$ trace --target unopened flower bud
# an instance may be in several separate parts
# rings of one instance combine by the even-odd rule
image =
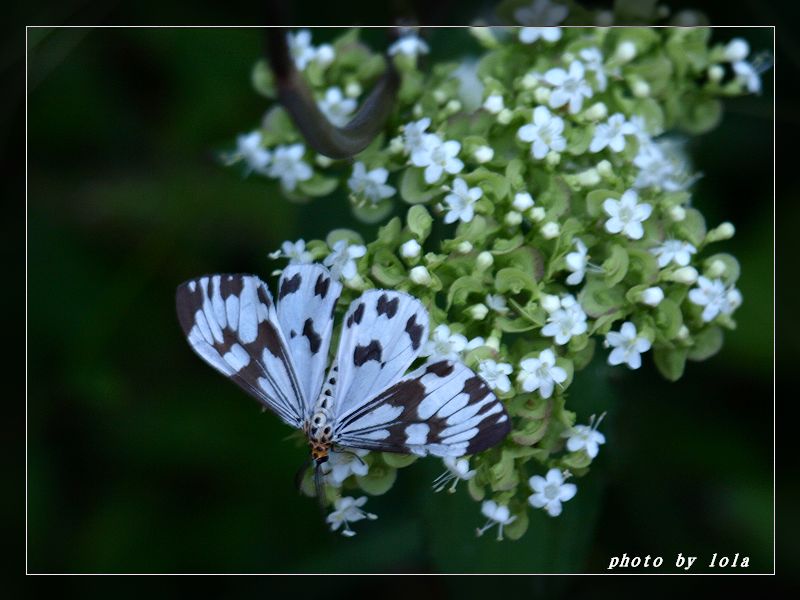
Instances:
[[[513,208],[519,212],[523,212],[534,206],[534,201],[530,193],[526,192],[519,192],[515,194],[514,199],[512,203]]]
[[[345,89],[345,93],[348,97],[353,98],[360,96],[363,91],[361,85],[357,82],[351,82],[346,85]]]
[[[726,269],[726,265],[721,259],[716,259],[712,261],[707,270],[707,276],[711,278],[719,278],[725,273]]]
[[[320,167],[326,168],[333,164],[333,160],[326,156],[319,154],[315,157],[315,161]]]
[[[488,162],[492,160],[494,156],[494,151],[491,147],[486,145],[483,145],[476,148],[473,153],[473,157],[477,162],[482,164]]]
[[[514,211],[510,211],[505,215],[504,220],[505,224],[512,227],[520,225],[522,222],[523,218],[521,213]]]
[[[637,53],[637,49],[634,43],[630,41],[625,41],[618,45],[616,49],[615,56],[619,61],[624,63],[634,59]]]
[[[729,222],[725,222],[708,232],[706,238],[706,242],[713,242],[725,240],[732,238],[735,233],[735,227]]]
[[[548,166],[554,167],[559,164],[561,158],[561,154],[555,151],[550,150],[545,158],[545,161]]]
[[[672,273],[671,280],[688,285],[694,284],[697,280],[699,275],[697,270],[693,267],[688,266],[679,268]]]
[[[607,179],[613,176],[613,167],[610,161],[604,159],[597,164],[595,168],[597,172],[602,178]]]
[[[538,86],[539,80],[537,76],[533,73],[528,73],[524,75],[521,81],[521,86],[525,89],[530,90],[534,89]]]
[[[534,221],[537,222],[543,221],[546,216],[546,210],[542,207],[536,206],[531,208],[527,215]]]
[[[400,253],[402,257],[409,259],[413,259],[419,257],[421,250],[421,246],[415,239],[411,239],[402,244],[400,248]]]
[[[317,48],[315,53],[314,60],[318,63],[323,66],[329,65],[334,60],[335,56],[335,52],[333,48],[330,44],[322,44]]]
[[[473,251],[473,245],[468,241],[461,241],[457,247],[457,251],[462,254],[467,254]]]
[[[513,117],[512,111],[504,107],[497,116],[497,122],[502,125],[506,125],[510,123]]]
[[[632,91],[634,96],[638,98],[644,98],[649,97],[650,93],[650,88],[649,84],[645,81],[641,79],[638,79],[633,82],[632,87]]]
[[[442,104],[447,100],[448,96],[444,90],[440,89],[436,89],[433,93],[433,97],[437,104]]]
[[[416,266],[410,270],[409,275],[410,280],[418,285],[426,286],[432,284],[432,279],[430,274],[426,267],[422,266]]]
[[[747,41],[741,38],[734,38],[725,46],[724,53],[725,59],[730,62],[736,62],[744,60],[749,53],[749,46]]]
[[[500,348],[500,341],[498,337],[493,334],[486,339],[485,346],[492,348],[496,353]]]
[[[640,298],[641,302],[647,305],[655,307],[659,305],[664,298],[664,293],[662,289],[658,286],[654,286],[646,289],[642,292]]]
[[[479,303],[469,307],[466,312],[472,319],[477,320],[482,320],[485,318],[489,311],[488,307],[481,303]]]
[[[709,80],[715,83],[719,83],[723,79],[724,75],[724,70],[722,66],[718,65],[713,65],[708,68],[707,73]]]
[[[679,205],[675,205],[670,208],[668,213],[671,220],[675,222],[679,222],[683,221],[686,217],[686,211],[683,207]]]
[[[559,224],[551,221],[543,225],[540,229],[542,236],[546,239],[553,239],[559,236],[560,230]]]
[[[561,306],[560,300],[558,296],[550,294],[542,294],[540,298],[540,303],[543,309],[549,313],[551,313],[559,309]]]
[[[685,325],[681,325],[677,333],[676,337],[680,340],[684,341],[688,339],[689,338],[690,332],[687,326]]]
[[[396,155],[404,152],[405,146],[403,140],[401,136],[398,136],[391,139],[389,145],[389,152]]]
[[[535,89],[534,96],[535,99],[538,104],[546,105],[548,103],[551,93],[549,89],[545,87],[539,87]]]
[[[459,112],[462,108],[462,103],[457,99],[450,99],[445,106],[445,110],[450,113],[455,113]]]
[[[499,94],[490,94],[486,99],[483,104],[483,108],[487,111],[493,114],[498,114],[505,108],[504,103],[503,96]]]
[[[591,168],[577,174],[576,178],[578,183],[582,186],[589,187],[594,186],[600,183],[601,179],[599,174],[595,168]]]
[[[479,271],[484,271],[493,265],[494,259],[491,253],[487,251],[483,251],[478,254],[476,261],[476,266]]]
[[[592,105],[585,111],[584,116],[588,119],[592,121],[598,121],[602,120],[606,118],[608,114],[608,110],[606,104],[602,102],[597,102]]]

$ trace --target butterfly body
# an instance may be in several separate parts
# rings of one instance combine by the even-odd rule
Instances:
[[[177,288],[176,299],[178,318],[190,344],[199,356],[250,394],[289,425],[303,431],[311,448],[311,457],[319,468],[336,449],[356,448],[366,450],[442,456],[473,454],[500,442],[511,428],[504,407],[481,378],[459,361],[432,359],[411,373],[405,373],[419,355],[428,336],[428,311],[410,294],[388,290],[368,290],[352,302],[343,319],[339,343],[331,368],[327,369],[336,303],[342,288],[325,267],[315,264],[287,266],[279,281],[277,303],[266,286],[256,275],[209,275],[188,281]]]

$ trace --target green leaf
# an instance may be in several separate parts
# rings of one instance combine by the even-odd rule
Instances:
[[[485,490],[483,486],[477,481],[478,477],[474,477],[469,480],[467,485],[469,494],[471,498],[477,502],[481,502],[485,497]]]
[[[501,454],[501,459],[489,469],[489,479],[492,490],[496,492],[499,491],[512,490],[518,483],[518,474],[515,468],[515,462],[513,456],[504,450]]]
[[[441,193],[441,189],[437,187],[432,187],[424,181],[424,170],[413,167],[408,167],[405,171],[401,179],[400,186],[400,194],[403,200],[410,204],[419,204],[428,202]]]
[[[251,76],[251,81],[256,92],[265,97],[273,100],[277,95],[274,78],[272,71],[269,67],[265,59],[260,59],[255,64]]]
[[[544,419],[531,420],[529,419],[523,420],[521,427],[512,431],[510,435],[511,439],[517,444],[525,446],[532,446],[541,440],[547,432],[549,419],[543,418]]]
[[[707,230],[704,217],[699,211],[693,208],[685,208],[686,216],[684,220],[676,224],[675,228],[681,236],[691,243],[696,247],[699,247],[705,239]]]
[[[536,283],[531,274],[529,274],[517,268],[510,267],[501,269],[497,272],[495,279],[495,288],[501,293],[505,293],[510,292],[514,294],[518,294],[524,290],[531,291],[536,290]]]
[[[572,470],[584,469],[591,464],[592,460],[584,450],[580,450],[582,451],[570,453],[563,457],[560,462],[562,466]]]
[[[386,465],[395,468],[403,468],[412,464],[417,460],[417,456],[412,454],[386,453],[382,453],[381,455]]]
[[[377,282],[390,287],[398,286],[406,280],[407,276],[405,268],[398,257],[393,253],[386,249],[380,249],[375,254],[373,263],[370,270],[371,275]]]
[[[362,490],[371,495],[382,495],[392,488],[397,476],[397,470],[394,468],[377,464],[372,464],[368,473],[366,476],[357,476],[356,479],[358,485]]]
[[[718,253],[707,258],[704,262],[704,264],[707,270],[713,263],[720,260],[725,266],[725,270],[721,277],[724,283],[728,286],[735,284],[738,280],[740,275],[740,266],[738,260],[732,255],[725,253]]]
[[[683,323],[683,314],[678,304],[668,298],[664,298],[655,310],[655,323],[665,339],[670,340],[674,339],[677,335]]]
[[[629,262],[628,255],[624,247],[615,244],[611,248],[610,257],[603,263],[602,267],[605,273],[605,282],[608,287],[612,287],[621,282],[627,273]]]
[[[679,126],[687,132],[694,135],[699,135],[707,132],[716,127],[721,120],[723,111],[723,106],[721,101],[713,97],[687,94],[683,97],[682,104],[685,110],[680,114]]]
[[[394,247],[399,243],[402,230],[402,222],[399,217],[395,217],[378,230],[377,239],[383,245],[390,247]]]
[[[602,279],[591,279],[584,287],[581,291],[578,296],[579,301],[586,314],[593,318],[597,318],[615,311],[621,308],[625,302],[625,291],[619,286],[609,288]]]
[[[326,177],[315,171],[309,180],[299,182],[298,187],[299,191],[304,194],[313,197],[320,197],[328,195],[336,189],[339,183],[338,178]]]
[[[699,332],[693,336],[693,344],[688,353],[688,358],[693,361],[700,361],[705,360],[716,354],[722,347],[724,335],[721,328],[715,326],[711,326]]]
[[[687,354],[687,349],[683,348],[670,348],[663,346],[656,346],[653,351],[654,361],[660,373],[669,381],[676,381],[683,375]]]
[[[433,220],[428,211],[423,205],[414,205],[409,210],[407,216],[407,224],[409,229],[417,238],[421,242],[428,238],[431,230]]]
[[[469,294],[473,293],[482,295],[486,292],[481,278],[469,275],[461,277],[455,280],[449,287],[447,294],[447,307],[449,309],[453,305],[461,306],[466,304]]]
[[[326,237],[326,242],[331,249],[338,241],[343,240],[347,241],[348,244],[353,245],[363,245],[364,241],[360,234],[353,230],[342,228],[331,230]]]
[[[506,167],[505,174],[506,178],[514,190],[523,190],[525,187],[524,172],[525,174],[525,163],[518,158],[511,159]]]
[[[491,252],[495,255],[500,255],[507,254],[520,247],[524,241],[522,234],[518,234],[510,239],[499,238],[495,240]]]
[[[351,204],[351,209],[355,217],[360,221],[367,224],[374,224],[384,220],[390,215],[394,208],[394,203],[388,199],[384,199],[376,204],[371,202]]]
[[[504,527],[504,536],[511,540],[519,540],[526,532],[529,525],[529,520],[527,511],[524,507],[520,512],[515,512],[516,519]]]

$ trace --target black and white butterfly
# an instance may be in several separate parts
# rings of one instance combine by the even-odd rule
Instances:
[[[317,264],[287,265],[280,278],[276,303],[265,284],[255,275],[212,274],[185,282],[176,289],[177,316],[192,348],[205,361],[232,380],[291,426],[304,431],[311,447],[311,456],[319,468],[334,448],[354,448],[386,452],[456,457],[476,453],[499,443],[510,431],[510,420],[504,408],[484,380],[459,361],[433,359],[406,375],[408,368],[419,355],[428,336],[429,316],[421,302],[407,293],[385,290],[369,290],[353,301],[344,317],[338,348],[331,367],[326,371],[334,321],[334,310],[342,288],[325,267]]]

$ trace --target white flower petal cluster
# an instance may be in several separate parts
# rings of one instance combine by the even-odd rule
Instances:
[[[427,43],[413,30],[407,30],[388,48],[388,53],[392,56],[400,54],[416,58],[419,55],[429,53],[430,49]]]
[[[651,348],[651,341],[643,336],[639,335],[633,322],[628,321],[622,324],[619,332],[612,331],[606,334],[605,343],[606,347],[613,348],[608,358],[608,363],[613,366],[625,364],[632,369],[638,369],[641,365],[641,354],[647,351]]]
[[[566,447],[571,452],[585,451],[589,458],[593,459],[599,454],[599,446],[605,443],[605,436],[597,430],[604,415],[595,421],[595,416],[591,417],[589,425],[576,425],[565,431],[562,435],[567,438]]]
[[[497,540],[502,542],[503,536],[503,528],[513,522],[517,516],[510,515],[510,511],[506,505],[501,505],[492,500],[487,500],[482,503],[481,510],[482,514],[487,518],[486,524],[477,530],[477,535],[480,536],[489,529],[497,524],[498,528],[498,535]]]
[[[501,315],[506,315],[509,311],[506,298],[501,294],[487,294],[484,301],[487,307]]]
[[[584,65],[585,69],[593,73],[597,83],[597,89],[600,93],[606,90],[608,81],[606,70],[604,63],[604,58],[600,50],[595,47],[583,48],[579,53],[579,56]],[[618,70],[613,73],[617,74]]]
[[[313,60],[321,65],[325,66],[331,63],[335,57],[335,52],[332,46],[326,43],[315,48],[311,43],[311,34],[309,30],[304,29],[293,33],[287,33],[287,40],[290,54],[294,60],[296,68],[301,71],[305,69]]]
[[[567,6],[563,4],[551,2],[551,0],[534,0],[531,4],[517,8],[513,14],[516,21],[522,25],[549,26],[557,25],[563,21],[567,17],[569,10]]]
[[[691,172],[691,165],[681,142],[668,138],[660,139],[653,141],[648,138],[640,139],[639,149],[633,161],[634,166],[639,170],[634,185],[635,189],[650,188],[667,191],[681,191],[687,189],[696,181],[699,176]],[[637,138],[641,138],[641,133],[637,133]]]
[[[456,490],[456,487],[459,481],[467,481],[473,478],[477,471],[469,468],[469,459],[465,458],[447,457],[443,458],[443,462],[447,470],[434,480],[433,487],[435,492],[441,492],[452,480],[452,484],[448,491],[453,494]]]
[[[366,496],[355,498],[347,496],[337,499],[334,504],[334,510],[327,516],[326,521],[330,526],[332,531],[336,531],[343,526],[342,536],[351,537],[356,533],[350,529],[350,523],[365,519],[372,520],[377,519],[377,515],[367,512],[362,509],[367,500]]]
[[[556,366],[556,357],[553,349],[545,349],[537,357],[525,359],[520,362],[520,369],[517,378],[523,391],[530,392],[538,390],[542,398],[548,398],[552,395],[555,384],[562,384],[567,378],[567,373],[563,368]]]
[[[558,468],[551,468],[544,477],[536,475],[529,479],[529,485],[534,493],[527,498],[533,508],[543,508],[552,518],[560,515],[562,511],[562,503],[571,500],[577,493],[577,485],[565,482],[564,474]]]
[[[581,306],[574,296],[570,295],[565,295],[559,299],[559,307],[552,311],[548,316],[547,322],[541,331],[542,335],[549,337],[553,337],[556,345],[566,345],[573,336],[584,334],[588,330],[587,317]]]
[[[388,170],[382,167],[367,171],[364,163],[359,161],[354,164],[352,175],[348,180],[348,186],[351,191],[356,197],[363,198],[374,204],[378,204],[381,200],[395,196],[396,190],[393,186],[386,184],[389,174]]]
[[[363,476],[367,475],[369,468],[367,463],[361,459],[368,454],[368,450],[356,449],[342,449],[338,451],[332,451],[329,455],[329,460],[325,463],[323,467],[327,482],[338,488],[350,475]]]
[[[531,155],[538,160],[543,159],[550,151],[563,152],[566,148],[566,140],[563,135],[564,127],[564,122],[562,118],[554,115],[544,106],[537,106],[532,113],[532,122],[519,128],[517,135],[521,141],[531,143]]]
[[[496,361],[492,359],[486,359],[479,362],[477,374],[493,389],[505,393],[511,390],[511,382],[508,376],[512,373],[513,369],[510,364]]]
[[[346,125],[357,106],[356,100],[345,96],[339,87],[335,86],[327,89],[323,97],[317,103],[320,110],[333,125],[340,127]]]
[[[614,152],[618,153],[624,150],[626,143],[625,136],[635,134],[637,130],[635,126],[626,120],[624,115],[620,113],[616,113],[609,117],[606,123],[601,123],[596,126],[593,138],[589,147],[590,152],[595,153],[607,148]]]
[[[339,240],[334,245],[330,254],[324,259],[323,264],[329,268],[333,277],[340,277],[346,281],[355,278],[357,274],[356,260],[362,257],[366,254],[366,247],[362,245],[350,244],[345,240]]]
[[[433,141],[426,132],[431,123],[431,119],[426,117],[413,122],[408,123],[402,126],[404,150],[410,155],[419,149],[424,148],[426,143]]]
[[[420,356],[428,356],[440,359],[458,360],[467,347],[468,343],[467,338],[460,334],[451,332],[449,326],[445,324],[439,324],[432,332],[429,339],[425,344]]]
[[[242,134],[237,137],[237,148],[233,156],[234,160],[242,160],[246,163],[247,175],[251,172],[257,172],[262,174],[266,174],[266,168],[269,164],[271,159],[271,153],[267,149],[263,147],[263,139],[262,134],[258,131],[254,131],[248,134]]]
[[[280,249],[268,254],[271,259],[286,258],[290,259],[288,264],[308,264],[313,262],[313,256],[310,252],[306,250],[306,243],[302,238],[295,242],[287,241],[283,242]]]
[[[461,178],[455,178],[452,189],[449,194],[445,196],[444,201],[446,205],[447,211],[444,217],[444,222],[449,224],[458,221],[466,223],[472,221],[474,214],[474,206],[478,199],[482,197],[483,193],[480,187],[469,188],[466,182]]]
[[[608,197],[603,203],[603,209],[610,218],[605,223],[605,227],[608,232],[614,234],[622,233],[627,237],[634,240],[642,239],[644,232],[642,224],[652,214],[652,205],[638,202],[638,193],[633,189],[628,189],[621,197],[619,201]]]
[[[452,175],[459,173],[463,170],[464,164],[461,160],[457,158],[461,148],[460,142],[452,140],[444,141],[436,134],[425,134],[421,145],[416,148],[411,154],[411,164],[425,169],[424,176],[426,183],[433,184],[440,180],[445,172]]]
[[[524,44],[532,44],[541,39],[547,42],[552,43],[560,40],[562,36],[562,32],[561,28],[555,27],[522,27],[519,32],[519,41]]]
[[[544,75],[544,81],[553,87],[549,99],[550,108],[559,108],[566,105],[570,114],[577,114],[581,110],[584,100],[593,96],[593,90],[585,79],[585,69],[583,63],[575,59],[570,65],[568,70],[559,67],[548,70]]]
[[[302,160],[305,153],[305,148],[303,144],[294,144],[287,146],[277,146],[274,150],[272,160],[265,173],[270,177],[279,179],[284,190],[291,192],[296,189],[297,183],[309,180],[313,175],[313,171],[310,165]]]
[[[704,322],[713,321],[720,313],[728,315],[733,313],[742,303],[742,296],[740,291],[734,287],[726,288],[721,279],[710,279],[701,275],[697,280],[697,287],[689,291],[689,298],[692,303],[703,307],[702,318]]]
[[[578,285],[583,281],[588,263],[588,250],[585,244],[580,239],[576,238],[574,242],[577,250],[567,254],[565,259],[567,268],[571,273],[566,280],[567,284],[572,285]]]
[[[656,256],[659,268],[663,268],[673,263],[681,267],[688,266],[691,261],[691,256],[697,252],[696,248],[691,244],[684,241],[672,239],[667,239],[659,246],[650,249],[651,253]]]

